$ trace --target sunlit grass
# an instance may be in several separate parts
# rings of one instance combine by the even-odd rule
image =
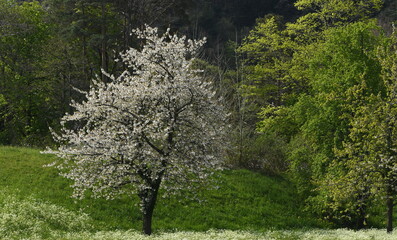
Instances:
[[[103,231],[96,230],[92,224],[92,219],[86,214],[82,212],[74,212],[50,203],[39,200],[32,197],[21,199],[6,189],[0,192],[0,239],[48,239],[81,240],[125,240],[129,239],[140,240],[172,240],[176,239],[195,240],[204,240],[209,239],[218,240],[258,240],[262,239],[267,240],[287,240],[306,239],[315,240],[320,239],[327,240],[380,239],[389,240],[397,238],[397,233],[387,234],[385,230],[375,230],[355,231],[343,229],[333,230],[269,230],[261,232],[257,231],[219,230],[213,230],[198,232],[187,231],[159,232],[149,237],[145,236],[134,230],[101,230]]]
[[[183,197],[177,196],[164,199],[160,198],[156,207],[153,222],[154,231],[206,231],[210,229],[246,230],[263,231],[269,229],[287,229],[307,227],[321,227],[321,223],[301,211],[300,204],[293,189],[287,181],[281,178],[267,177],[260,174],[244,170],[228,170],[220,173],[216,178],[218,189],[205,189],[198,194],[202,202],[191,200],[183,200]],[[40,154],[39,150],[26,148],[8,147],[0,147],[0,188],[5,187],[11,191],[17,192],[18,197],[25,198],[32,196],[39,200],[48,202],[72,211],[82,211],[90,216],[97,230],[132,230],[141,231],[141,217],[136,198],[132,199],[127,198],[109,201],[101,199],[85,199],[81,201],[70,198],[72,190],[69,186],[71,182],[59,176],[56,169],[42,167],[54,160],[53,156]]]
[[[92,219],[86,214],[82,212],[74,212],[50,203],[39,200],[32,197],[22,199],[17,197],[15,194],[7,190],[2,190],[0,193],[0,239],[48,239],[81,240],[125,240],[129,239],[140,240],[172,240],[176,239],[195,240],[204,240],[208,239],[217,240],[281,240],[295,240],[299,239],[316,240],[320,239],[325,240],[368,240],[372,239],[377,240],[389,240],[397,238],[397,233],[387,234],[385,230],[379,229],[372,229],[361,231],[355,231],[343,229],[333,230],[321,230],[317,229],[309,230],[282,230],[252,231],[212,230],[199,232],[187,231],[159,232],[151,236],[145,236],[134,230],[96,230],[92,224]]]
[[[139,230],[141,225],[140,214],[136,205],[138,199],[124,199],[108,201],[98,199],[74,200],[69,197],[72,191],[69,186],[71,183],[58,175],[55,169],[42,167],[55,159],[51,156],[39,154],[39,150],[26,148],[0,147],[0,239],[68,239],[72,240],[99,239],[151,239],[155,240],[170,239],[242,239],[246,240],[257,239],[314,239],[336,240],[353,239],[397,239],[397,234],[387,234],[384,229],[373,229],[362,231],[355,231],[343,229],[335,230],[320,230],[315,227],[324,227],[323,223],[301,212],[299,200],[289,182],[281,178],[272,178],[243,170],[230,170],[221,172],[216,179],[218,183],[218,189],[208,189],[198,193],[203,202],[190,200],[178,201],[178,197],[159,199],[154,218],[154,235],[150,237],[140,235]]]

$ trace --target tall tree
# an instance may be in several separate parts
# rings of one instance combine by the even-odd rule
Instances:
[[[15,144],[19,143],[32,144],[39,141],[48,134],[48,123],[52,120],[54,107],[51,105],[53,89],[54,85],[44,77],[43,72],[45,67],[42,61],[46,56],[45,48],[50,37],[50,26],[45,20],[46,13],[37,1],[19,3],[15,1],[1,0],[0,5],[0,93],[3,99],[0,113],[0,140],[1,144]]]
[[[226,143],[222,140],[224,115],[222,108],[215,99],[209,83],[200,76],[200,71],[192,69],[193,57],[205,41],[194,41],[175,35],[171,35],[168,30],[164,35],[159,36],[156,28],[147,27],[142,31],[134,31],[145,42],[141,51],[132,48],[122,55],[123,62],[129,67],[118,78],[108,75],[112,81],[107,84],[97,80],[86,95],[87,100],[82,103],[73,103],[74,113],[65,115],[62,121],[63,128],[61,134],[55,138],[61,144],[57,151],[48,151],[56,154],[63,159],[57,166],[64,170],[62,175],[74,181],[74,196],[83,197],[86,190],[92,190],[93,195],[110,198],[123,194],[132,195],[137,193],[141,201],[141,208],[143,215],[143,233],[151,234],[152,216],[160,188],[164,188],[166,193],[172,193],[184,187],[192,187],[194,182],[200,182],[206,179],[213,169],[217,167],[221,161],[222,147]],[[77,122],[82,126],[76,129],[68,128]]]
[[[384,91],[365,95],[364,92],[369,86],[363,82],[361,87],[354,91],[356,98],[352,111],[352,116],[350,120],[351,127],[349,136],[344,143],[344,147],[337,151],[339,157],[343,159],[339,164],[341,168],[346,169],[345,174],[335,181],[334,177],[329,178],[329,186],[335,186],[337,181],[339,186],[343,186],[343,195],[338,188],[333,187],[331,192],[335,199],[335,203],[339,204],[346,198],[362,197],[364,193],[373,199],[384,201],[387,211],[387,232],[393,232],[393,210],[397,193],[397,154],[396,150],[397,140],[397,118],[396,120],[397,109],[396,105],[397,101],[397,86],[396,82],[397,78],[397,37],[393,36],[392,41],[379,48],[379,53],[378,58],[382,68],[382,82],[384,87]]]
[[[328,211],[326,205],[328,193],[322,184],[328,171],[332,171],[330,165],[335,159],[334,149],[342,148],[342,143],[349,135],[349,120],[344,117],[352,113],[347,106],[352,103],[347,101],[351,89],[364,82],[369,86],[367,90],[374,94],[383,90],[380,78],[380,63],[374,56],[375,50],[382,38],[375,33],[380,31],[373,22],[368,23],[368,16],[377,12],[381,3],[377,1],[307,1],[295,2],[298,8],[308,12],[293,23],[282,24],[274,17],[268,18],[252,31],[242,48],[250,56],[247,71],[248,86],[252,88],[251,95],[255,101],[265,100],[259,105],[262,109],[259,114],[262,119],[258,125],[258,131],[265,133],[271,133],[285,142],[290,175],[306,199],[311,203],[312,210],[331,218],[336,211]],[[345,223],[350,226],[356,224],[349,220]],[[259,93],[264,95],[268,98],[258,98]]]
[[[358,87],[364,84],[368,87],[360,93],[364,96],[383,92],[383,86],[381,78],[381,67],[379,62],[376,58],[376,49],[381,45],[384,36],[373,33],[380,30],[374,22],[365,23],[359,22],[353,24],[328,30],[325,34],[325,41],[312,45],[305,53],[305,57],[300,59],[306,59],[307,68],[303,73],[309,81],[311,91],[307,94],[300,96],[297,102],[290,109],[290,114],[299,130],[291,142],[291,149],[289,156],[291,163],[291,171],[301,185],[307,187],[307,192],[312,191],[310,201],[314,209],[327,218],[351,227],[363,228],[365,212],[361,206],[352,204],[352,208],[340,215],[341,209],[329,208],[333,200],[328,198],[330,194],[327,186],[329,177],[336,179],[341,170],[336,167],[342,160],[336,157],[335,152],[343,147],[343,141],[347,140],[351,129],[350,122],[358,96],[354,95]],[[358,199],[350,198],[351,203],[360,203]],[[304,158],[298,156],[303,151],[307,152]],[[311,187],[317,189],[314,196]],[[301,146],[299,142],[305,143]]]
[[[244,86],[247,93],[252,96],[251,102],[256,103],[258,102],[260,107],[265,107],[269,105],[279,106],[292,104],[296,100],[296,96],[303,92],[307,92],[308,89],[307,80],[298,72],[303,70],[307,67],[300,63],[300,55],[304,54],[305,48],[313,43],[323,41],[324,37],[324,31],[331,28],[340,26],[358,21],[366,20],[379,11],[382,5],[382,0],[341,1],[325,0],[300,0],[295,3],[296,7],[306,13],[295,21],[285,23],[282,17],[275,15],[268,15],[262,19],[258,19],[255,27],[245,39],[240,49],[241,53],[247,56],[245,63],[246,78]]]

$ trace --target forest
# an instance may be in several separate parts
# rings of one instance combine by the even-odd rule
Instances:
[[[391,234],[394,227],[397,199],[397,25],[397,0],[391,0],[150,0],[0,0],[0,145],[37,149],[47,148],[46,152],[66,160],[62,163],[53,163],[63,176],[73,181],[74,196],[79,198],[85,194],[110,198],[116,195],[124,196],[133,192],[138,196],[141,206],[144,233],[150,235],[152,217],[158,194],[182,191],[196,185],[202,188],[201,180],[211,178],[210,170],[244,171],[288,182],[300,204],[298,208],[320,222],[320,227],[358,229],[381,227]]]

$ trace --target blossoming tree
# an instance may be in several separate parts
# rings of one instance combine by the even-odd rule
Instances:
[[[96,197],[113,198],[117,196],[139,194],[143,219],[143,233],[152,234],[151,225],[153,212],[160,187],[167,194],[192,186],[192,182],[200,182],[206,180],[213,170],[220,166],[224,117],[223,110],[211,89],[211,85],[200,75],[201,71],[192,69],[193,58],[206,40],[191,40],[171,34],[168,29],[163,35],[159,35],[157,29],[148,26],[143,30],[133,31],[144,44],[141,50],[131,49],[120,55],[126,69],[119,77],[107,75],[112,81],[108,83],[95,81],[89,91],[85,93],[87,100],[81,103],[72,102],[75,111],[62,117],[62,132],[53,136],[60,146],[55,150],[48,150],[47,153],[53,153],[60,157],[59,161],[52,163],[60,169],[62,175],[74,181],[74,197],[83,198],[87,189]]]

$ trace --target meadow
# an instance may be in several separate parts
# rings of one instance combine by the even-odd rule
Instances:
[[[69,181],[59,176],[54,168],[42,167],[54,160],[53,156],[40,154],[39,150],[27,148],[0,147],[0,239],[249,239],[397,239],[397,234],[388,234],[382,229],[371,229],[363,231],[355,231],[343,229],[331,230],[328,225],[303,211],[301,202],[288,181],[280,177],[270,177],[244,170],[225,170],[218,173],[215,180],[217,187],[213,189],[204,189],[198,193],[199,200],[184,200],[177,196],[159,199],[155,212],[153,226],[155,234],[149,237],[140,234],[141,222],[137,199],[123,198],[114,200],[92,199],[77,200],[69,197],[72,191]]]

